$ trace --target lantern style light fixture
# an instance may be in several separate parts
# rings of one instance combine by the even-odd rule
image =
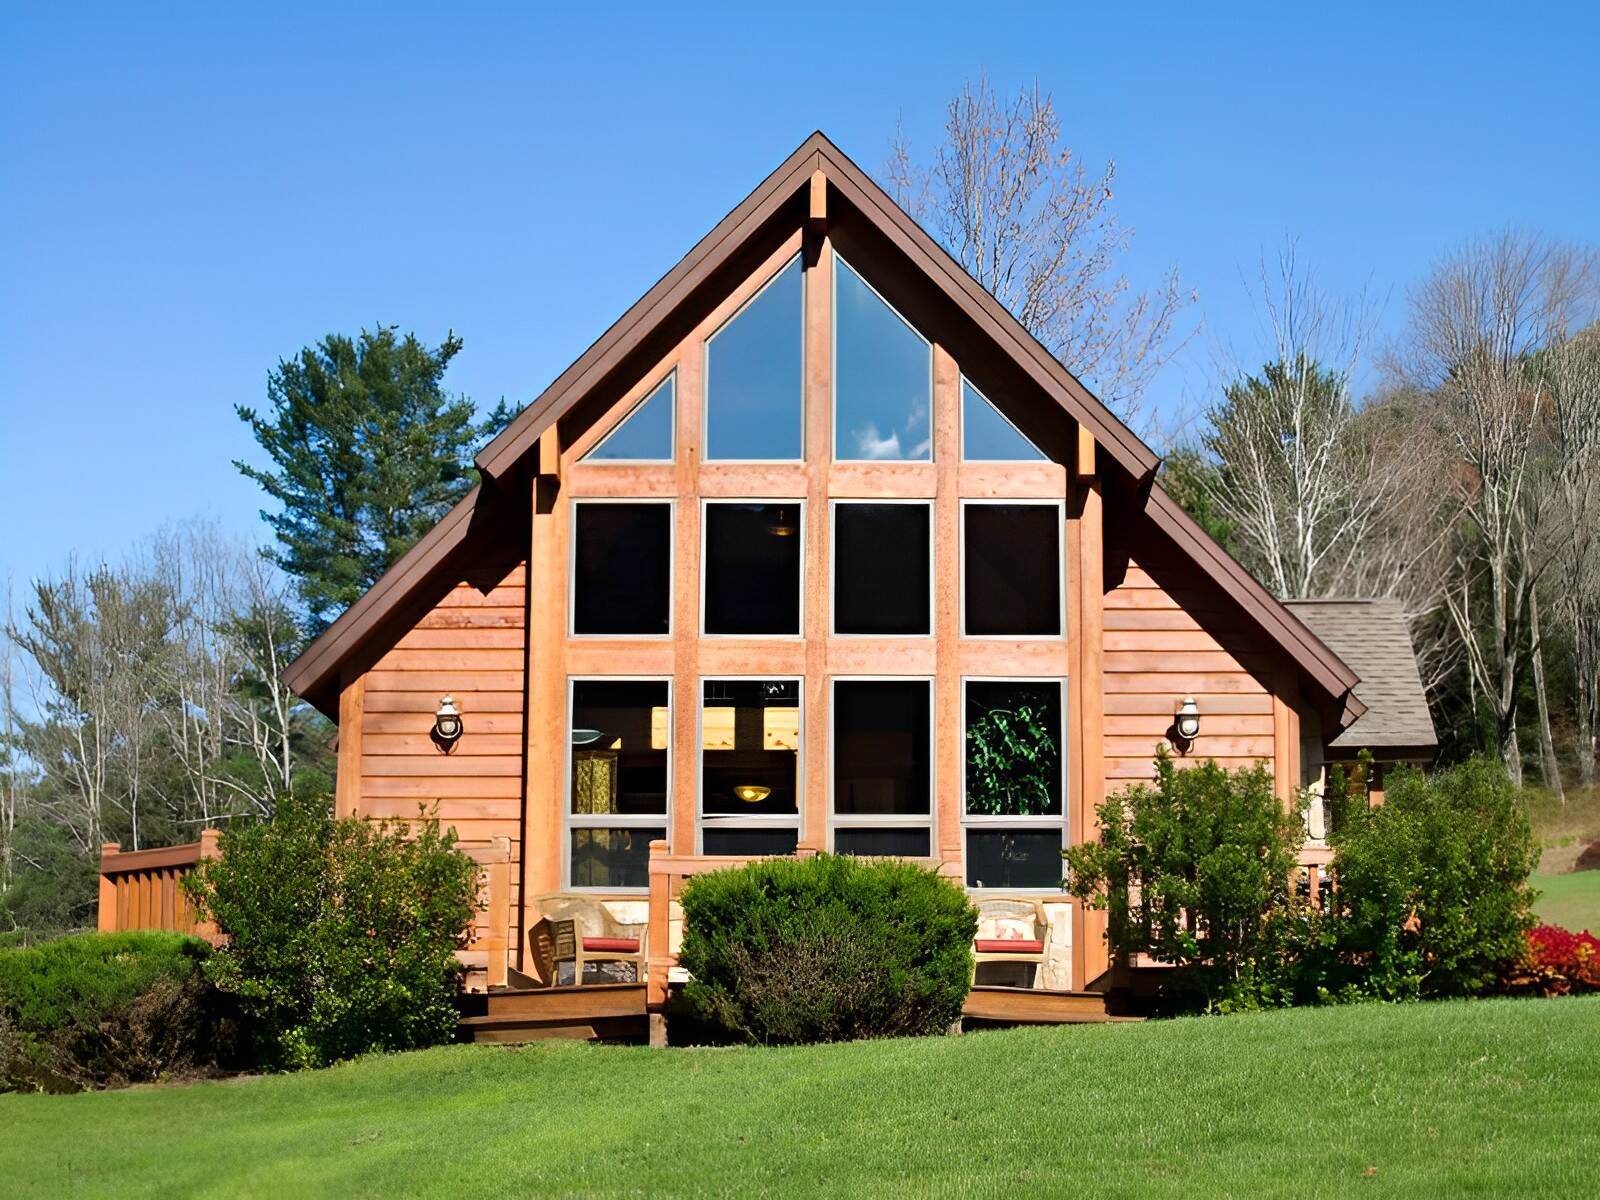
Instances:
[[[1200,728],[1200,711],[1194,698],[1190,696],[1184,698],[1176,710],[1175,723],[1176,732],[1186,748],[1198,735]]]
[[[738,799],[748,804],[757,804],[769,796],[771,789],[766,786],[749,784],[735,786],[733,790]]]
[[[455,704],[451,695],[446,695],[441,698],[440,706],[436,712],[433,733],[434,738],[447,750],[459,739],[463,731],[461,715]]]

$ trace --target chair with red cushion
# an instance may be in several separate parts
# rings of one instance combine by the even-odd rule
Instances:
[[[979,912],[978,932],[973,944],[973,981],[981,964],[998,962],[1024,962],[1043,967],[1052,930],[1042,903],[1037,899],[987,898],[975,902]]]
[[[573,963],[573,985],[583,985],[588,965],[603,962],[633,963],[633,980],[643,982],[647,957],[647,919],[623,919],[615,909],[634,903],[589,895],[555,893],[536,897],[534,902],[541,916],[529,931],[530,948],[538,978],[545,987],[556,985],[560,963]]]

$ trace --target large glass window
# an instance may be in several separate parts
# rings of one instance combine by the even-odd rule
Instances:
[[[1061,556],[1062,507],[1057,503],[969,503],[963,504],[963,632],[970,636],[1059,636],[1063,633]]]
[[[706,352],[705,460],[788,461],[803,459],[803,273],[798,255],[708,340]]]
[[[569,796],[567,808],[570,886],[577,888],[645,889],[648,885],[648,848],[650,841],[665,838],[669,787],[670,682],[663,680],[581,680],[572,681],[569,727]]]
[[[792,854],[797,846],[799,825],[801,706],[799,679],[707,679],[702,682],[700,815],[702,852],[709,855],[757,855]]]
[[[931,505],[922,501],[908,502],[838,502],[833,505],[833,620],[835,633],[861,635],[925,635],[931,633]]]
[[[580,501],[573,504],[573,553],[572,632],[577,635],[655,636],[668,634],[670,626],[671,584],[672,508],[668,502],[624,502]]]
[[[976,888],[1022,889],[1059,889],[1063,875],[1061,853],[1064,836],[1064,753],[1063,686],[1060,680],[965,680],[963,815],[968,886]]]
[[[931,853],[932,776],[931,682],[927,680],[839,680],[833,681],[832,718],[832,797],[834,850],[840,853],[926,857]]]
[[[593,448],[583,457],[583,461],[614,462],[652,462],[671,461],[674,455],[675,376],[670,374],[639,403]]]
[[[999,462],[1042,461],[1047,457],[1024,435],[981,393],[963,378],[962,383],[962,458],[966,461],[995,461]]]
[[[834,424],[835,458],[841,460],[929,460],[931,456],[931,403],[932,347],[851,268],[835,256],[835,420]]]
[[[801,632],[801,560],[803,544],[802,506],[799,501],[749,503],[718,501],[705,505],[703,548],[704,590],[704,633],[717,635],[770,636],[797,635]]]

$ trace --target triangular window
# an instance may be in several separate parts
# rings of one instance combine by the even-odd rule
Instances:
[[[582,461],[613,462],[671,462],[674,456],[675,374],[670,375],[629,412],[599,443],[583,456]]]
[[[1006,418],[993,404],[968,382],[962,379],[962,457],[964,461],[985,461],[1006,462],[1043,461],[1047,457]]]
[[[803,459],[803,374],[804,282],[801,262],[798,255],[717,331],[706,345],[705,460],[794,461]]]
[[[932,345],[914,329],[859,275],[836,255],[835,288],[835,459],[843,461],[928,461],[931,457],[931,409]]]

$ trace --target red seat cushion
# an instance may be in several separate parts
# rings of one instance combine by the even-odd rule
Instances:
[[[981,954],[1012,953],[1041,954],[1044,947],[1043,941],[1016,939],[977,939],[975,943],[976,952]]]
[[[602,952],[637,953],[640,945],[639,938],[619,937],[584,937],[582,942],[585,953]]]

